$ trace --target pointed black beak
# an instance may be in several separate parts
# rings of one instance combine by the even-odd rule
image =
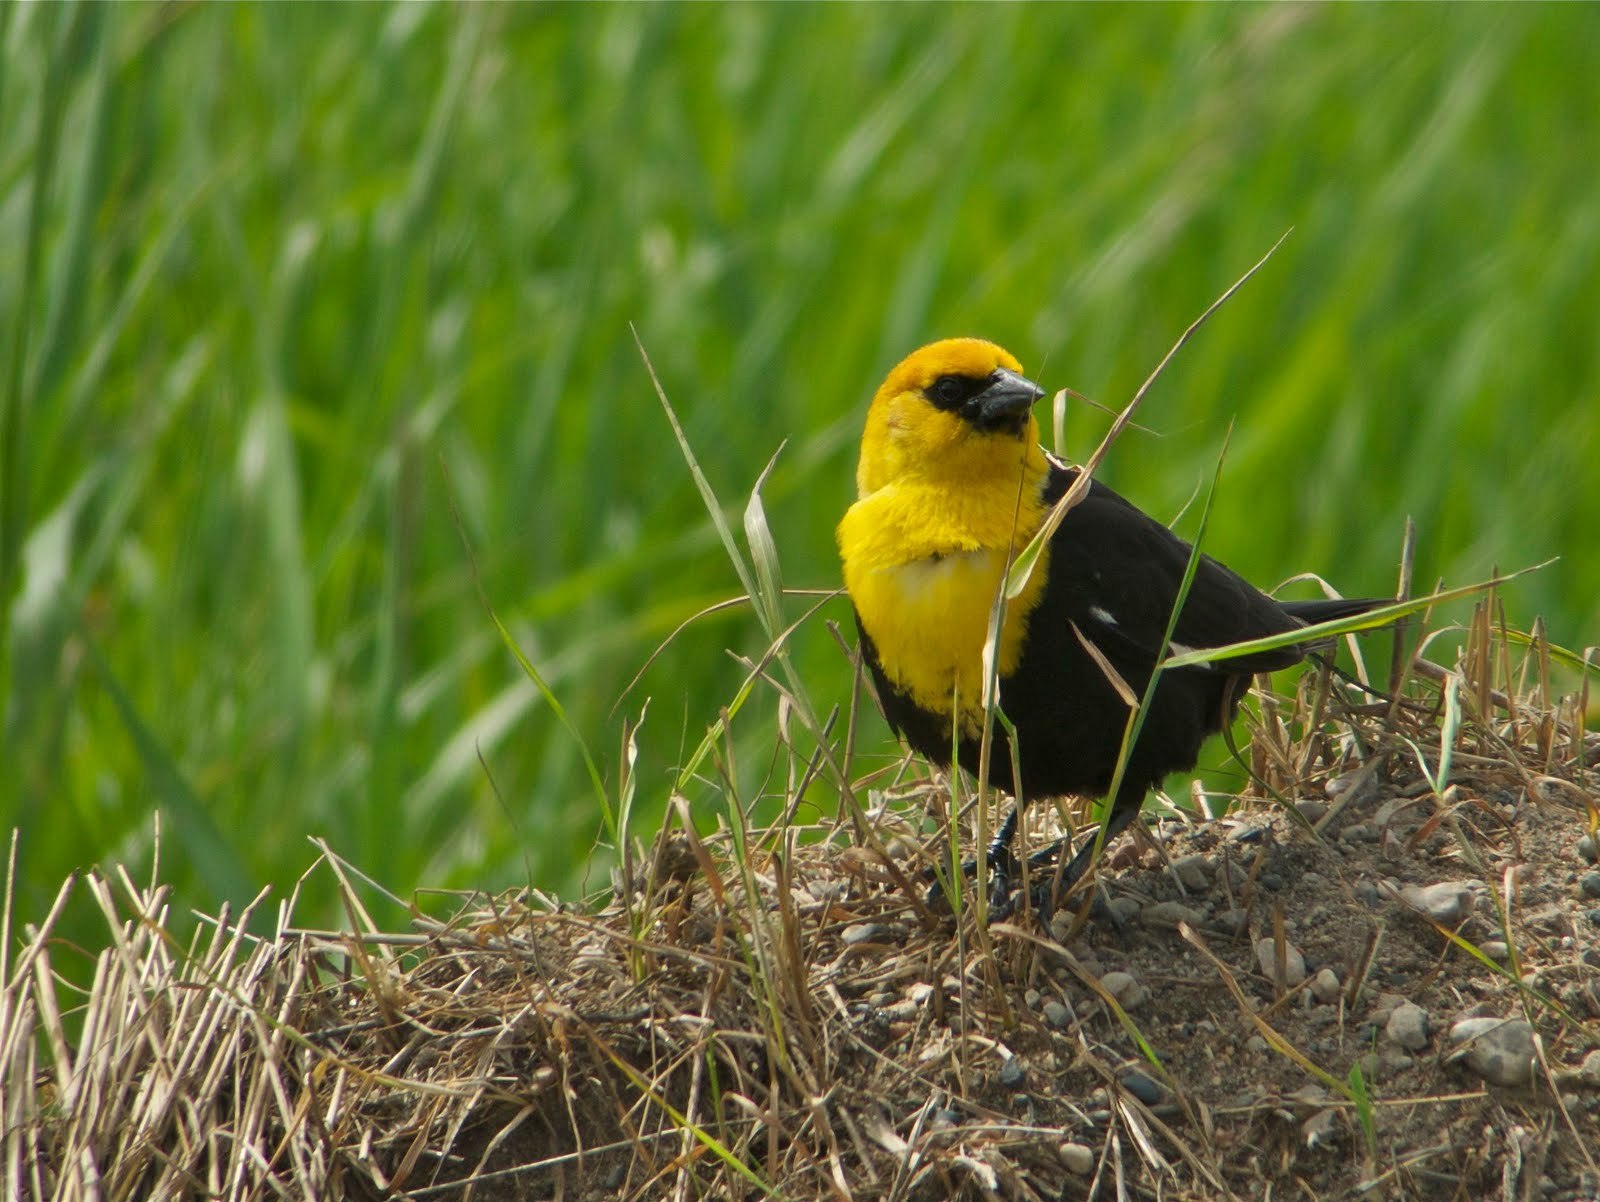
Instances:
[[[1037,401],[1046,395],[1045,390],[1027,378],[1003,368],[998,368],[990,375],[988,386],[964,405],[964,416],[981,428],[994,430],[1009,427],[1020,433],[1026,422],[1026,414]]]

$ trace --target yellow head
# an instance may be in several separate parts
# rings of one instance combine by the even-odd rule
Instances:
[[[1019,460],[1036,447],[1040,436],[1030,408],[1045,392],[1021,375],[1021,364],[1002,347],[981,339],[959,338],[934,342],[912,353],[892,370],[875,395],[869,409],[857,472],[858,494],[865,497],[888,485],[916,481],[958,486],[964,482],[1015,479]]]

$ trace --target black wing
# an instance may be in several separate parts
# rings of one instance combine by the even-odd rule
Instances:
[[[1116,664],[1125,664],[1145,674],[1155,665],[1191,553],[1190,545],[1108,487],[1092,480],[1086,496],[1068,513],[1051,541],[1050,576],[1064,602],[1065,615]],[[1211,648],[1295,630],[1304,622],[1224,565],[1202,553],[1172,637],[1172,650]],[[1229,660],[1218,666],[1231,675],[1281,670],[1303,659],[1304,648],[1293,646]],[[1045,497],[1050,504],[1060,499],[1078,476],[1077,470],[1053,463]]]

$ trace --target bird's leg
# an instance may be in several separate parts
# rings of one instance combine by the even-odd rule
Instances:
[[[987,860],[991,875],[990,888],[990,911],[992,917],[999,909],[1009,913],[1011,906],[1012,882],[1019,866],[1014,849],[1015,837],[1021,806],[1014,803],[991,843],[987,853]]]
[[[1018,863],[1012,847],[1018,822],[1019,807],[1013,805],[991,843],[986,856],[991,878],[990,907],[1005,903],[1005,912],[1010,913],[1009,900],[1013,881],[1018,869]],[[945,903],[945,891],[941,882],[935,881],[928,893],[926,901],[931,908]],[[976,875],[977,861],[973,859],[964,862],[961,870],[964,877],[972,877]]]
[[[1140,812],[1144,793],[1129,790],[1120,794],[1105,822],[1103,838],[1096,832],[1063,868],[1044,874],[1030,892],[1030,901],[1042,922],[1047,924],[1058,903],[1085,874],[1093,861],[1097,845],[1106,848],[1121,834]],[[988,849],[987,858],[991,874],[989,921],[1003,921],[1015,911],[1017,900],[1013,885],[1021,867],[1013,847],[1019,816],[1019,807],[1013,806]],[[1070,846],[1070,840],[1060,839],[1028,856],[1028,868],[1042,871],[1059,862],[1061,849]],[[926,898],[930,907],[944,902],[944,889],[936,881]],[[968,861],[962,865],[963,876],[972,876],[976,870],[976,861]]]

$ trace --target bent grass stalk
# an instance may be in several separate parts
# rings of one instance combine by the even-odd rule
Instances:
[[[1133,748],[1136,744],[1149,706],[1163,670],[1162,659],[1170,643],[1195,575],[1208,522],[1232,431],[1230,421],[1199,519],[1199,524],[1182,580],[1157,653],[1157,661],[1139,703],[1131,709],[1105,805],[1105,812],[1095,836],[1093,857],[1096,861],[1103,852],[1106,831],[1114,804],[1122,785]]]
[[[1117,417],[1090,457],[1080,469],[1078,479],[1052,510],[1011,568],[1006,581],[1006,594],[1012,598],[1020,595],[1047,544],[1069,511],[1079,503],[1088,490],[1094,473],[1114,443],[1131,421],[1133,415],[1176,354],[1218,309],[1236,294],[1268,261],[1293,231],[1291,226],[1259,260],[1209,306],[1178,338]]]

